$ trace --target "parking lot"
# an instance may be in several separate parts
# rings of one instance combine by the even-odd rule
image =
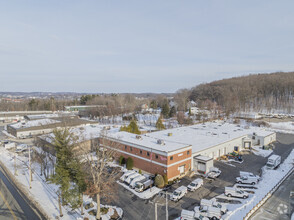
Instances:
[[[222,172],[218,179],[213,180],[209,179],[204,179],[204,185],[194,192],[188,192],[180,201],[176,202],[169,200],[168,203],[169,219],[174,219],[179,217],[182,209],[193,210],[195,206],[199,205],[202,198],[210,199],[225,192],[224,191],[224,187],[229,186],[233,186],[235,182],[235,178],[239,176],[239,171],[247,171],[256,174],[261,174],[261,168],[265,165],[267,158],[255,155],[250,152],[243,155],[244,162],[240,164],[235,162],[231,162],[227,163],[218,161],[214,161],[214,166],[219,168]],[[158,203],[157,214],[158,212],[158,219],[165,219],[165,198],[164,194],[155,196],[152,200],[143,200],[134,195],[129,191],[118,185],[118,199],[111,204],[121,207],[124,211],[124,219],[136,219],[139,215],[143,219],[155,219],[155,203]],[[288,134],[277,134],[277,141],[274,145],[274,153],[280,155],[281,155],[283,161],[294,147],[294,135]],[[167,192],[171,193],[180,186],[187,186],[193,180],[200,177],[198,176],[193,176],[192,178],[188,177],[184,177],[179,183],[173,184],[171,188]]]

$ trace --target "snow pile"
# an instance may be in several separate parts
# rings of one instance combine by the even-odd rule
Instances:
[[[154,186],[153,187],[142,192],[138,192],[126,185],[125,184],[118,181],[117,182],[118,184],[122,186],[126,189],[130,191],[137,196],[142,199],[149,199],[156,195],[157,194],[161,191],[163,190]]]
[[[86,217],[90,219],[95,219],[95,216],[90,214],[92,210],[93,211],[96,212],[97,210],[97,203],[93,201],[93,199],[87,196],[84,196],[84,204],[83,202],[84,209],[84,213],[83,217],[85,218]],[[101,215],[101,219],[103,220],[107,220],[111,219],[111,218],[115,213],[116,212],[121,218],[123,214],[123,210],[120,208],[115,206],[101,205],[99,206],[102,208],[108,208],[108,212],[105,214]],[[90,208],[86,209],[87,205]],[[82,219],[84,218],[79,218]],[[90,205],[92,206],[89,206]]]
[[[28,158],[20,156],[16,157],[17,176],[15,176],[17,181],[31,198],[33,198],[43,209],[50,218],[55,219],[59,218],[58,198],[57,194],[58,188],[55,184],[48,184],[45,179],[40,173],[40,167],[38,163],[32,163],[32,170],[34,170],[33,176],[32,187],[33,188],[29,189],[29,179],[28,162]],[[7,169],[13,174],[15,169],[14,168],[14,158],[15,154],[8,151],[2,148],[0,151],[0,159]],[[63,215],[62,219],[65,220],[83,219],[80,209],[76,210],[71,210],[71,208],[67,206],[63,206],[62,209]],[[109,212],[101,217],[104,220],[108,220],[113,213],[114,208],[117,211],[118,215],[122,216],[122,209],[116,207],[104,206],[109,208]],[[89,215],[86,211],[85,213],[90,220],[95,218],[95,216]],[[88,197],[84,197],[85,199],[89,199]],[[97,204],[93,202],[94,206]],[[101,207],[104,207],[102,204]]]
[[[273,153],[273,151],[271,150],[266,150],[261,148],[257,146],[253,146],[252,148],[253,148],[252,152],[256,155],[264,157],[268,157],[269,155]]]
[[[294,157],[294,150],[292,150],[292,151],[284,162],[284,163],[280,165],[278,169],[274,170],[267,170],[264,166],[263,171],[263,173],[262,180],[255,186],[259,189],[255,190],[255,194],[251,195],[248,199],[244,200],[242,200],[242,204],[234,205],[228,205],[228,209],[230,210],[224,217],[224,219],[237,220],[241,219],[246,216],[246,214],[256,206],[279,182],[293,167]]]

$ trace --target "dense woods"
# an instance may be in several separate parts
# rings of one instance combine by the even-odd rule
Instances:
[[[280,73],[248,75],[248,76],[230,78],[199,85],[191,89],[189,99],[196,101],[200,105],[205,105],[208,103],[215,103],[224,108],[226,112],[244,111],[253,110],[265,110],[270,111],[273,109],[279,110],[280,109],[290,113],[294,106],[293,100],[294,86],[294,72],[283,73],[279,72]]]

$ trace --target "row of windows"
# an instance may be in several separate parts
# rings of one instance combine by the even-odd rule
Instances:
[[[146,152],[147,156],[150,156],[150,153],[148,152]],[[173,160],[173,156],[170,156],[170,160]],[[191,154],[190,153],[190,151],[187,151],[187,155]],[[158,159],[158,155],[155,155],[155,158]],[[125,144],[125,150],[127,150],[127,146]],[[134,150],[132,149],[134,148],[130,147],[130,151]],[[141,156],[143,152],[142,151],[141,149],[140,152]]]

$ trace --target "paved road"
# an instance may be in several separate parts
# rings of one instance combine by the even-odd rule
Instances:
[[[0,166],[0,219],[6,220],[11,219],[15,220],[19,219],[26,220],[32,220],[45,219],[45,217],[31,205],[30,204],[22,193],[18,191],[16,187],[10,180],[5,173],[5,172]]]
[[[293,212],[294,206],[293,202],[292,200],[292,204],[289,199],[289,195],[291,190],[294,190],[293,179],[294,181],[294,173],[292,173],[283,183],[279,188],[272,196],[250,219],[253,220],[289,220],[292,212]]]

